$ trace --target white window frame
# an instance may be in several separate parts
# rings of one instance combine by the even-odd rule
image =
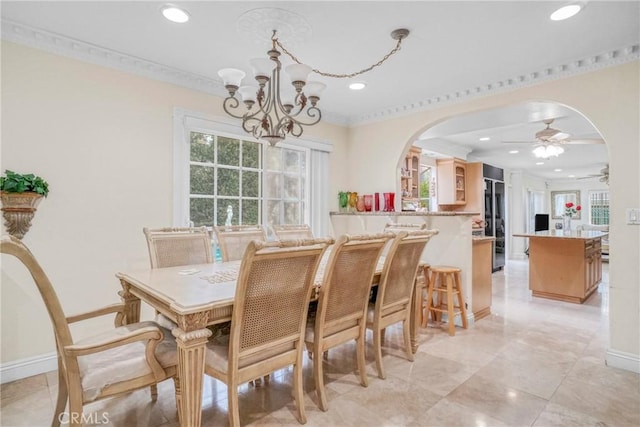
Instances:
[[[588,193],[588,209],[589,213],[588,217],[589,221],[589,225],[609,225],[611,218],[610,195],[610,191],[607,189],[600,189],[598,190],[589,190]],[[605,224],[595,224],[593,223],[592,212],[592,203],[591,205],[592,194],[596,194],[597,193],[606,193],[607,195],[608,204],[607,205],[609,209],[609,223]]]
[[[189,185],[190,169],[190,132],[213,133],[217,135],[246,140],[257,141],[241,129],[239,121],[226,118],[212,117],[205,114],[176,107],[173,113],[173,159],[173,225],[178,227],[183,226],[189,226],[190,213],[189,208],[190,189]],[[304,218],[305,222],[309,223],[316,235],[327,235],[329,229],[328,200],[327,187],[324,183],[329,179],[328,172],[328,157],[325,153],[330,153],[333,149],[332,143],[326,141],[307,139],[291,138],[279,144],[281,147],[305,151],[307,176],[305,183],[304,205],[305,203]],[[327,213],[320,219],[313,213],[318,211]],[[266,171],[263,166],[262,185],[264,190]],[[266,220],[266,210],[262,208],[262,217],[263,225]],[[318,162],[323,167],[317,168]],[[262,201],[267,199],[261,196]]]

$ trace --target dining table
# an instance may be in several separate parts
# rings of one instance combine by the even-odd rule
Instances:
[[[126,323],[134,323],[140,321],[140,308],[143,301],[173,321],[177,326],[170,331],[177,341],[178,368],[177,368],[181,391],[181,396],[177,402],[180,426],[197,427],[201,426],[202,393],[206,348],[206,344],[212,332],[206,327],[231,320],[241,260],[163,268],[152,268],[118,272],[116,276],[123,287],[119,294],[125,306]],[[425,286],[423,270],[426,265],[420,264],[413,295],[410,333],[413,352],[417,350],[417,332],[422,309],[422,293]],[[329,252],[325,251],[315,276],[311,300],[317,300],[322,283]],[[371,285],[376,287],[382,273],[385,259],[382,255],[378,261]]]

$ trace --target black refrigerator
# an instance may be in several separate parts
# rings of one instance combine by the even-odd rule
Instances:
[[[484,179],[485,195],[484,202],[485,236],[492,236],[496,238],[493,244],[493,272],[497,271],[503,268],[505,264],[505,188],[504,181],[492,178],[502,177],[502,169],[494,168],[485,164]],[[487,173],[486,166],[500,171],[500,173]],[[488,174],[493,176],[488,179]]]

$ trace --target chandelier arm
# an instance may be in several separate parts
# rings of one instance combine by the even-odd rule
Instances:
[[[228,96],[230,97],[225,98],[223,102],[223,108],[226,113],[235,118],[242,119],[246,116],[246,113],[240,114],[234,114],[232,110],[235,110],[239,108],[239,103],[238,99],[232,96]]]
[[[403,37],[398,37],[396,46],[380,60],[368,67],[358,71],[350,73],[334,73],[324,72],[314,68],[312,68],[312,72],[326,77],[339,78],[349,78],[357,76],[365,73],[370,71],[375,68],[380,66],[386,61],[394,54],[400,50]],[[274,41],[282,50],[286,54],[295,62],[299,64],[304,64],[299,59],[285,48],[276,37]]]

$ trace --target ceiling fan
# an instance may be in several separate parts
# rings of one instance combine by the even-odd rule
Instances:
[[[570,134],[557,129],[551,128],[551,125],[555,119],[551,118],[543,121],[546,126],[545,128],[535,133],[535,141],[502,141],[506,143],[536,143],[540,145],[555,144],[603,144],[604,140],[600,138],[587,138],[573,139]]]
[[[604,183],[609,184],[609,165],[607,164],[600,172],[599,174],[590,174],[586,176],[582,177],[578,177],[577,179],[590,179],[599,177],[599,181]]]

